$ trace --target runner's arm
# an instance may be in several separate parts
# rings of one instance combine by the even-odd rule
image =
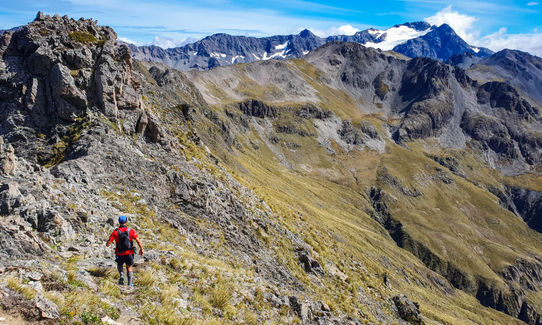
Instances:
[[[107,243],[106,244],[106,245],[108,248],[115,239],[114,236],[114,233],[112,233]]]
[[[143,249],[142,244],[139,238],[137,237],[135,238],[134,238],[137,243],[139,247],[139,255],[143,255]]]

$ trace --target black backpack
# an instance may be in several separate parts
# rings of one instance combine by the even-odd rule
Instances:
[[[132,243],[130,240],[130,235],[129,237],[130,230],[128,227],[127,230],[123,232],[120,231],[120,228],[118,228],[117,231],[119,242],[118,240],[117,249],[117,253],[123,253],[132,249]]]

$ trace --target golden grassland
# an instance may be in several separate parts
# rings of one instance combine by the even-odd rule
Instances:
[[[237,137],[243,149],[231,152],[212,147],[224,165],[233,170],[237,178],[266,201],[287,228],[301,235],[318,253],[320,261],[343,265],[340,270],[348,275],[348,281],[364,288],[373,288],[383,295],[391,293],[381,280],[370,275],[390,273],[396,290],[404,292],[420,303],[423,314],[430,319],[448,324],[487,323],[513,323],[518,321],[506,315],[481,306],[474,297],[457,290],[448,296],[432,285],[416,285],[414,279],[424,280],[428,271],[414,255],[397,247],[384,228],[368,215],[371,205],[366,193],[370,186],[377,184],[377,171],[384,167],[403,187],[422,191],[421,197],[407,197],[397,186],[380,184],[395,200],[391,207],[394,217],[403,223],[406,230],[414,239],[423,243],[437,256],[452,263],[465,273],[502,284],[502,279],[495,273],[505,266],[513,264],[518,257],[541,255],[542,236],[528,228],[522,220],[500,206],[497,198],[486,190],[484,186],[501,184],[520,185],[542,190],[542,177],[530,175],[507,177],[486,167],[474,151],[443,149],[433,144],[431,139],[410,143],[407,149],[388,141],[386,152],[382,155],[367,149],[347,152],[337,145],[333,146],[336,154],[329,154],[320,146],[314,137],[295,134],[277,134],[280,140],[271,151],[269,141],[261,138],[258,132],[252,130]],[[319,69],[300,59],[287,61],[290,67],[301,72],[308,83],[317,90],[321,107],[333,111],[337,116],[357,123],[363,120],[370,121],[382,135],[382,119],[377,115],[363,115],[355,102],[346,94],[323,85],[319,80]],[[309,284],[311,295],[319,296],[345,312],[367,308],[356,303],[349,285],[338,281],[326,283],[324,291]],[[467,177],[459,177],[433,160],[430,155],[455,157]],[[273,123],[282,125],[293,119],[285,109]],[[384,267],[378,258],[388,255],[394,268]],[[437,178],[441,170],[452,180],[452,184],[445,184]],[[316,134],[310,122],[303,121],[297,126]],[[350,264],[359,260],[367,269],[362,273]],[[244,95],[266,101],[260,93],[246,91]],[[404,270],[408,276],[394,274],[393,268]],[[536,304],[542,300],[533,293],[529,299]],[[221,104],[212,108],[223,117]],[[288,143],[296,143],[295,149],[289,148]],[[303,278],[302,271],[298,270],[296,275]],[[284,165],[284,159],[289,163],[290,169]],[[250,142],[257,144],[257,150]],[[277,149],[283,158],[277,156]]]

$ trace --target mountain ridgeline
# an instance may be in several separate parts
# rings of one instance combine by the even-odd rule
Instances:
[[[32,23],[0,34],[0,316],[8,321],[33,323],[286,324],[542,324],[542,126],[540,90],[541,59],[519,51],[506,50],[485,57],[484,51],[459,42],[450,27],[416,23],[394,26],[386,33],[401,31],[416,37],[397,45],[381,31],[373,30],[323,40],[309,32],[261,39],[217,34],[179,49],[134,48],[118,41],[115,31],[92,20],[39,14]],[[118,286],[112,254],[104,245],[119,215],[126,215],[145,245],[145,257],[136,259],[134,290]],[[394,52],[366,47],[361,43],[386,46]],[[246,59],[247,64],[230,64]]]
[[[265,37],[261,38],[223,34],[214,34],[194,43],[175,48],[165,49],[155,46],[138,46],[127,44],[131,49],[133,57],[139,60],[163,63],[179,70],[206,69],[238,63],[246,63],[260,60],[298,58],[326,43],[336,41],[361,43],[371,47],[394,51],[410,57],[426,57],[442,60],[448,60],[453,55],[469,53],[479,57],[484,57],[494,53],[488,49],[472,47],[468,44],[455,33],[451,27],[446,24],[436,27],[424,22],[417,22],[397,25],[387,30],[370,29],[357,32],[351,36],[340,35],[321,38],[306,29],[295,35],[288,35]]]

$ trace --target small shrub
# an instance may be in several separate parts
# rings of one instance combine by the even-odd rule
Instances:
[[[83,312],[80,317],[84,325],[85,324],[103,324],[99,316],[89,312]]]
[[[70,33],[69,32],[69,37],[73,40],[81,43],[85,43],[85,44],[98,42],[97,38],[88,32],[85,32],[75,31]]]

